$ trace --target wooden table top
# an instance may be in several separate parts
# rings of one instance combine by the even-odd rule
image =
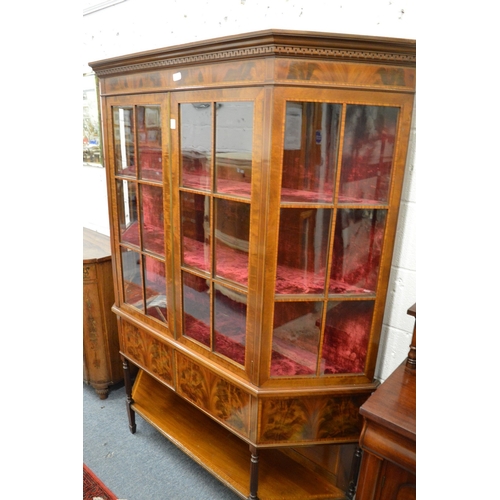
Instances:
[[[360,412],[367,420],[371,420],[393,430],[399,434],[416,442],[416,371],[406,367],[406,359],[387,379],[361,407]]]
[[[87,228],[83,228],[83,263],[90,263],[110,259],[111,255],[110,240],[108,236],[102,234]]]

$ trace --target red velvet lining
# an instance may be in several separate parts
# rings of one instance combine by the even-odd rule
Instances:
[[[222,275],[226,278],[246,286],[248,285],[248,253],[231,248],[220,244],[217,248],[217,269],[223,269]],[[183,237],[183,255],[185,264],[195,268],[205,270],[206,263],[205,248],[205,243],[197,241],[191,238]]]
[[[215,334],[215,342],[214,351],[219,353],[243,365],[245,362],[245,346],[229,337],[221,334],[216,331]],[[210,348],[210,326],[190,315],[185,313],[184,316],[184,330],[186,335],[196,340],[206,346]]]
[[[337,220],[335,226],[334,251],[333,255],[329,289],[330,293],[344,293],[348,290],[357,289],[361,292],[374,292],[377,284],[385,228],[386,210],[347,209],[338,211]]]
[[[325,363],[324,374],[342,373],[362,373],[364,370],[374,305],[374,301],[347,301],[338,303],[327,312],[322,357]]]
[[[310,369],[296,362],[273,350],[272,353],[271,365],[270,374],[272,377],[281,376],[308,375],[314,374]]]
[[[232,299],[217,290],[216,295],[214,319],[214,341],[213,350],[243,365],[245,361],[246,319],[246,304]],[[184,334],[210,348],[210,330],[209,297],[205,289],[200,289],[185,285],[189,283],[195,286],[191,281],[189,273],[184,273],[184,311],[189,310],[192,314],[184,312]],[[200,278],[200,282],[205,281]]]
[[[276,280],[276,293],[281,294],[307,293],[311,294],[318,293],[323,294],[325,285],[323,275],[303,272],[304,270],[286,266],[278,266]],[[248,285],[248,253],[221,246],[218,255],[218,265],[224,264],[224,277],[246,286]],[[205,262],[205,244],[190,238],[183,237],[184,263],[191,267],[204,270]],[[354,294],[371,292],[370,290],[341,281],[336,280],[330,282],[330,289],[338,293]]]
[[[147,225],[143,227],[143,239],[145,243],[145,249],[152,251],[162,256],[165,254],[163,232],[163,226],[161,229],[156,226]],[[134,221],[122,234],[121,241],[125,243],[129,243],[138,247],[139,247],[139,225],[137,221]]]

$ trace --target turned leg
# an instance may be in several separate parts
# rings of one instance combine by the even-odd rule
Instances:
[[[250,494],[247,500],[258,500],[257,492],[258,488],[258,451],[256,447],[250,445],[251,459],[250,482]]]
[[[97,394],[101,400],[106,400],[109,394],[109,387],[108,383],[98,384],[100,383],[91,383],[92,386]]]
[[[121,355],[123,364],[124,378],[125,388],[127,397],[126,404],[127,411],[129,423],[129,428],[131,433],[133,434],[136,432],[135,413],[132,408],[133,401],[132,396],[132,387],[130,371],[128,359]]]
[[[353,500],[355,496],[357,483],[361,461],[362,451],[360,447],[357,447],[355,451],[354,456],[351,467],[349,487],[345,497],[349,500]]]

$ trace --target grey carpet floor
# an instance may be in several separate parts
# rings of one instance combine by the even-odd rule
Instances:
[[[137,432],[131,435],[128,427],[125,390],[123,386],[113,387],[107,399],[101,401],[92,387],[83,383],[83,461],[106,485],[121,500],[237,500],[238,496],[180,450],[154,428],[136,414]]]

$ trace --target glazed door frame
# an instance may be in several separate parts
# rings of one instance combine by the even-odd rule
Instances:
[[[169,235],[171,234],[170,221],[171,204],[170,193],[170,140],[168,123],[169,109],[169,93],[157,93],[103,97],[103,120],[106,133],[105,142],[108,201],[110,219],[111,243],[113,247],[115,294],[116,306],[142,322],[161,331],[165,335],[173,337],[175,324],[173,318],[175,310],[173,288],[173,277],[171,251],[172,246]],[[145,270],[144,263],[146,259],[157,259],[165,265],[165,291],[167,316],[160,320],[127,303],[125,286],[123,280],[123,255],[121,251],[126,248],[132,250],[139,256],[141,273],[143,284]],[[156,252],[148,249],[143,237],[144,229],[138,231],[138,244],[132,244],[122,241],[122,235],[120,217],[120,195],[117,188],[118,183],[125,181],[136,185],[136,194],[143,189],[154,191],[161,189],[161,214],[153,207],[148,211],[161,221],[158,227],[158,237],[163,240],[163,256],[160,246]],[[117,166],[124,151],[123,145],[120,154],[115,150],[114,108],[133,108],[134,129],[131,143],[136,171],[130,175],[119,172]],[[154,113],[144,117],[148,129],[144,133],[156,133],[154,140],[161,143],[161,150],[154,155],[155,162],[161,160],[161,170],[155,179],[142,174],[142,142],[147,140],[138,132],[136,111],[138,107],[152,110],[157,107],[161,113],[159,117]],[[139,219],[141,229],[146,222]],[[139,207],[138,218],[143,212]],[[160,235],[161,223],[163,227],[163,234]],[[144,286],[142,293],[146,293]]]
[[[171,93],[171,110],[170,114],[172,145],[172,205],[180,208],[172,215],[175,280],[176,286],[175,293],[178,310],[176,317],[176,339],[194,351],[247,380],[252,381],[253,368],[259,347],[256,343],[258,328],[254,317],[259,313],[255,303],[246,299],[255,297],[260,284],[258,267],[263,253],[258,249],[259,239],[253,228],[258,226],[263,198],[258,191],[265,168],[263,155],[264,107],[265,90],[252,87],[233,89],[181,91]],[[220,351],[216,353],[215,299],[210,299],[209,317],[205,320],[212,333],[209,340],[183,335],[183,306],[184,280],[188,275],[202,285],[202,279],[208,284],[210,297],[219,292],[245,303],[244,352],[244,362],[235,361]],[[215,148],[218,139],[215,134],[223,134],[217,127],[215,115],[227,106],[237,106],[243,103],[252,103],[251,173],[250,192],[220,192],[219,183],[219,153]],[[216,274],[216,260],[214,256],[216,241],[215,234],[216,226],[215,205],[232,205],[235,209],[249,207],[248,220],[243,221],[248,227],[248,281],[246,286]],[[182,110],[184,105],[201,113],[211,112],[210,146],[213,150],[210,159],[201,159],[211,177],[207,184],[200,188],[187,184],[183,172],[184,163],[181,140],[183,123]],[[206,269],[197,269],[183,261],[183,219],[181,215],[182,199],[193,196],[212,208],[204,215],[205,226],[210,227],[211,241],[205,248],[209,255]],[[235,237],[235,246],[241,240]],[[243,360],[240,353],[238,359]]]
[[[388,193],[387,202],[376,205],[357,205],[361,208],[382,208],[387,209],[383,247],[375,293],[371,296],[375,301],[364,370],[356,374],[342,373],[324,376],[296,377],[298,386],[322,386],[369,382],[373,380],[384,311],[389,277],[405,167],[413,101],[413,95],[401,92],[381,93],[371,91],[286,87],[282,86],[274,89],[272,99],[273,106],[272,111],[271,142],[274,146],[271,152],[269,185],[275,186],[273,193],[270,197],[266,225],[269,237],[265,239],[264,290],[262,296],[262,328],[261,332],[262,354],[260,360],[258,385],[265,387],[287,387],[290,383],[290,377],[274,378],[269,376],[270,372],[273,335],[273,311],[275,301],[302,300],[311,301],[314,296],[300,295],[280,296],[276,294],[275,286],[281,206],[294,207],[311,207],[315,205],[289,202],[281,203],[279,194],[282,178],[282,171],[285,137],[286,102],[339,103],[343,106],[342,116],[345,116],[345,107],[351,105],[395,107],[399,109],[394,146],[392,172]],[[342,123],[339,140],[338,165],[342,156],[342,142],[345,134]],[[362,296],[353,295],[342,300],[361,300]],[[328,294],[320,300],[332,299],[336,295]],[[338,192],[340,175],[336,176],[336,192]],[[339,203],[334,207],[350,207]]]

